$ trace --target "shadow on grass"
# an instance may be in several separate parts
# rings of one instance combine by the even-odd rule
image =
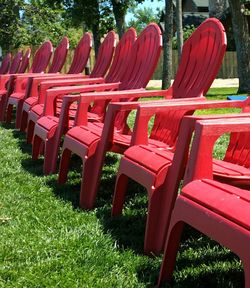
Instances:
[[[234,254],[229,252],[191,228],[187,227],[184,231],[174,274],[174,281],[170,287],[244,287],[244,282],[242,269],[237,258]],[[106,159],[96,203],[96,215],[102,225],[104,233],[109,234],[114,240],[121,251],[128,249],[141,256],[143,255],[143,244],[146,216],[147,198],[145,190],[142,187],[131,181],[128,188],[124,212],[121,216],[112,218],[111,213],[112,197],[114,189],[118,158],[110,154]],[[46,184],[51,187],[55,196],[67,202],[71,202],[74,208],[79,208],[79,197],[81,174],[81,160],[77,157],[73,157],[69,177],[69,181],[63,185],[57,184],[57,175],[46,176]],[[136,271],[140,282],[145,284],[146,287],[152,287],[157,281],[161,258],[157,258],[150,260],[145,260]],[[43,160],[31,161],[31,145],[26,143],[25,134],[15,130],[13,130],[13,135],[18,141],[22,152],[29,154],[28,158],[22,160],[23,167],[30,173],[35,175],[42,176],[42,172]],[[5,129],[14,129],[14,124],[4,124]]]

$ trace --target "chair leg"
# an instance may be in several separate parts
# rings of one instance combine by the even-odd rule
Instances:
[[[165,236],[166,230],[165,219],[163,220],[166,216],[166,211],[162,207],[162,194],[167,191],[164,191],[161,188],[149,191],[148,192],[148,209],[146,227],[145,231],[144,246],[144,250],[145,254],[149,254],[153,253],[156,255],[160,254],[163,250],[165,242]]]
[[[32,151],[32,159],[34,160],[38,159],[38,158],[40,154],[42,142],[42,140],[39,136],[35,135],[33,140]]]
[[[28,114],[27,112],[23,110],[21,116],[21,120],[20,131],[25,132],[25,130],[27,127]]]
[[[20,129],[21,125],[22,107],[23,109],[23,100],[20,100],[17,105],[16,110],[16,129]]]
[[[163,260],[162,263],[160,273],[158,280],[158,288],[163,282],[170,281],[171,281],[175,265],[176,259],[177,254],[184,225],[184,222],[178,222],[173,224],[169,231],[164,252]]]
[[[247,259],[246,260],[241,258],[243,266],[244,272],[245,284],[245,288],[249,288],[250,286],[250,262],[249,258]]]
[[[31,144],[33,140],[34,133],[35,123],[33,121],[29,120],[27,124],[27,136],[26,140],[27,138],[27,143]]]
[[[3,122],[5,117],[5,106],[6,96],[7,98],[6,94],[2,94],[1,96],[0,94],[0,122]]]
[[[7,107],[6,118],[6,123],[11,123],[12,113],[13,109],[13,105],[9,104]]]
[[[59,172],[58,179],[59,184],[63,184],[66,183],[67,179],[68,172],[69,168],[69,164],[72,152],[68,149],[63,149],[62,155],[61,156]]]
[[[96,169],[95,163],[96,165],[95,153],[94,155],[86,159],[83,158],[83,167],[82,178],[80,194],[80,207],[84,209],[93,209],[95,204],[96,197],[98,184],[99,176],[99,171],[100,170]]]
[[[112,210],[111,212],[112,216],[116,216],[121,214],[125,200],[125,195],[127,188],[128,181],[128,177],[124,174],[122,174],[118,173],[117,176],[116,181],[115,190],[113,198]]]
[[[56,172],[57,160],[58,155],[57,150],[55,144],[55,137],[54,137],[47,139],[45,143],[44,163],[43,167],[43,171],[45,175],[52,174]]]

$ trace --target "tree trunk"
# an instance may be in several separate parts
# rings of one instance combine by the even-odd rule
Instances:
[[[173,5],[172,0],[165,0],[165,12],[164,23],[163,44],[163,68],[162,85],[162,89],[166,89],[171,85],[172,73],[172,47],[173,27]]]
[[[183,42],[183,34],[182,17],[182,0],[176,0],[176,17],[177,35],[177,39],[178,57],[179,62],[180,60],[182,50]]]
[[[93,17],[95,17],[95,22],[94,20],[92,26],[93,40],[94,44],[95,58],[96,60],[98,52],[100,44],[100,38],[101,40],[100,33],[100,28],[99,30],[100,24],[100,12],[99,1],[97,0],[95,0],[95,10],[91,13],[93,13]]]
[[[127,10],[125,6],[120,2],[122,1],[116,0],[112,0],[112,4],[114,16],[115,17],[116,25],[119,37],[121,40],[122,35],[124,34],[125,28],[125,18],[126,10]]]
[[[245,6],[238,1],[233,0],[229,0],[229,4],[231,12],[232,18],[233,29],[236,46],[237,58],[238,66],[237,68],[239,80],[239,86],[238,93],[250,93],[250,30],[249,23],[246,17],[250,17],[245,15],[244,12]]]
[[[223,13],[227,7],[227,5],[226,0],[209,0],[209,17],[214,17],[220,19]]]

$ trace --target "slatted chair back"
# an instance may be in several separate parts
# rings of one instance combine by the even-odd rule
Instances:
[[[137,39],[133,46],[131,58],[124,77],[121,82],[120,89],[122,90],[142,88],[146,87],[157,65],[159,57],[161,52],[162,46],[162,34],[160,29],[158,25],[154,23],[151,23],[143,30]]]
[[[132,27],[127,30],[119,41],[115,49],[114,57],[109,71],[106,77],[106,82],[109,83],[119,82],[123,77],[126,71],[130,57],[130,54],[132,50],[133,45],[136,40],[136,30]]]
[[[40,73],[45,71],[48,65],[53,51],[53,47],[50,41],[45,41],[36,52],[34,57],[32,65],[29,71],[31,73]]]
[[[91,78],[100,77],[104,77],[110,66],[112,59],[116,43],[116,35],[114,31],[110,31],[105,38],[100,47],[98,50],[98,53],[96,61],[93,69],[90,76]]]
[[[226,47],[226,36],[224,27],[219,20],[213,18],[209,18],[202,23],[193,33],[185,43],[183,47],[182,54],[177,73],[173,85],[169,88],[168,93],[173,98],[181,98],[200,97],[206,95],[207,92],[217,74],[225,53]],[[179,124],[183,116],[187,112],[183,111],[171,111],[173,112],[162,113],[156,115],[153,128],[150,137],[151,138],[165,142],[170,146],[174,146],[177,138]]]
[[[20,51],[18,52],[17,52],[15,56],[14,56],[10,66],[9,73],[12,74],[17,73],[18,69],[20,65],[20,61],[21,63],[23,53]]]
[[[22,58],[21,65],[19,67],[18,73],[24,73],[26,70],[29,64],[29,62],[31,54],[31,50],[32,49],[28,48],[25,53],[23,57]]]
[[[0,67],[0,74],[4,74],[8,73],[11,61],[11,53],[7,53],[4,57],[2,61],[2,63]]]
[[[48,73],[55,73],[60,72],[65,62],[67,55],[69,47],[69,41],[67,37],[63,37],[63,38],[59,44],[54,52],[53,60],[50,67],[48,71]]]
[[[85,67],[87,63],[91,49],[92,45],[92,38],[90,34],[91,33],[86,32],[79,42],[76,48],[75,48],[73,60],[68,72],[68,74],[74,74],[81,73]]]
[[[160,29],[158,25],[154,23],[151,23],[142,31],[132,47],[131,56],[125,72],[124,76],[121,80],[120,90],[136,89],[145,88],[151,78],[156,67],[159,59],[162,48],[162,34]],[[115,121],[115,125],[117,128],[117,130],[124,131],[124,129],[127,129],[126,120],[128,113],[126,112],[120,112],[116,117]],[[126,99],[126,101],[132,101],[137,99],[130,98],[132,99]]]
[[[133,28],[129,28],[124,35],[123,35],[115,49],[115,52],[113,60],[111,66],[107,75],[105,78],[105,82],[108,83],[113,83],[118,82],[123,78],[126,71],[127,66],[128,66],[131,53],[133,45],[136,39],[136,30]],[[95,101],[95,102],[91,109],[91,112],[102,116],[106,107],[104,99],[99,101]]]
[[[229,144],[227,150],[225,154],[224,160],[228,162],[232,163],[248,168],[250,168],[250,132],[235,132],[230,134],[230,139]]]

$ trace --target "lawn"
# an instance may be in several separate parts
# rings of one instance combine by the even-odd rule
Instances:
[[[80,183],[80,160],[74,157],[68,183],[63,186],[57,185],[57,175],[44,176],[42,172],[42,160],[31,161],[31,146],[26,144],[25,135],[14,129],[14,125],[7,125],[3,124],[0,128],[0,266],[0,287],[132,287],[152,287],[156,284],[161,262],[161,257],[147,257],[143,255],[143,239],[145,223],[146,204],[147,200],[145,190],[134,183],[130,183],[129,191],[123,216],[114,219],[110,217],[111,202],[119,156],[110,153],[106,160],[97,201],[97,208],[92,211],[81,211],[78,207],[78,202]],[[235,255],[189,227],[187,227],[183,236],[174,276],[173,287],[243,287],[244,279],[241,263]],[[208,94],[208,98],[218,95],[223,98],[228,94],[236,94],[235,89],[211,89]],[[217,147],[218,153],[226,147],[223,139]]]

